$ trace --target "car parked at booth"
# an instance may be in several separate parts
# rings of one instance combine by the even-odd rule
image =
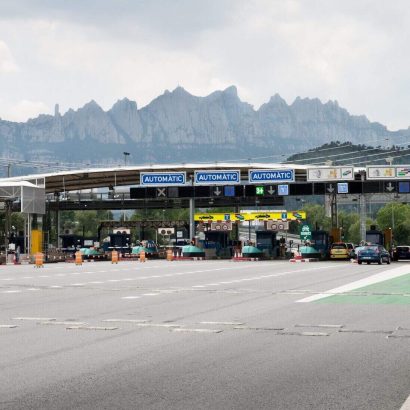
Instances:
[[[373,263],[371,262],[378,263],[380,266],[384,262],[390,265],[391,259],[389,252],[381,245],[369,245],[364,247],[358,251],[357,258],[358,264],[362,264],[364,261],[368,264]]]
[[[342,242],[336,242],[331,245],[330,252],[330,259],[349,259],[351,255],[351,251],[353,250],[353,246],[349,247],[348,245],[352,245]]]
[[[406,246],[402,245],[403,246],[396,246],[393,250],[393,260],[397,261],[403,259],[410,259],[410,246]]]

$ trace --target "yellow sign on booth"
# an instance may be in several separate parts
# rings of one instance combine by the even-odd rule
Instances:
[[[249,212],[237,213],[198,213],[194,215],[194,220],[198,222],[210,222],[223,221],[252,221],[256,220],[261,221],[274,220],[287,221],[302,220],[306,219],[306,211],[277,211],[273,212],[255,211],[247,211]]]

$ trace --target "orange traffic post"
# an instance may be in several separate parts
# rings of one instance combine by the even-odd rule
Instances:
[[[35,267],[37,268],[44,267],[44,263],[43,254],[41,253],[36,253],[35,256]]]
[[[167,261],[173,261],[174,257],[173,256],[173,251],[171,250],[167,250],[166,255],[167,253],[167,258],[166,256]]]
[[[142,250],[141,252],[140,250],[139,257],[140,262],[145,262],[146,260],[146,254],[144,250]]]
[[[82,265],[82,255],[81,251],[77,251],[75,254],[75,265]]]
[[[113,250],[111,254],[111,263],[113,264],[115,264],[113,263],[118,264],[118,252],[115,250]]]

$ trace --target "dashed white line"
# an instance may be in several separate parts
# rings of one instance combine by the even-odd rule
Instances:
[[[11,320],[20,320],[25,321],[23,320],[30,321],[55,321],[56,319],[56,318],[38,317],[16,317]]]
[[[220,333],[224,330],[218,329],[214,329],[196,328],[171,328],[170,330],[173,332],[180,332],[207,333]]]
[[[145,323],[149,322],[149,320],[141,319],[104,319],[103,322],[111,322],[128,323]]]
[[[139,296],[126,296],[124,297],[120,298],[122,299],[138,299],[141,297]]]

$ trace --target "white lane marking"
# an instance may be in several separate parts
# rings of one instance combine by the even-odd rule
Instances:
[[[8,291],[3,291],[0,293],[7,294],[20,293],[23,291],[19,290],[6,290]]]
[[[57,289],[58,287],[58,289],[62,288],[62,286],[56,285],[51,285],[53,286],[49,286],[49,288]]]
[[[244,325],[244,322],[232,322],[214,321],[201,321],[200,324],[204,324],[219,325],[226,325],[231,326],[229,325],[236,326],[240,326]]]
[[[281,272],[276,274],[266,275],[258,277],[243,278],[239,281],[251,281],[275,277],[279,277],[290,274],[297,273],[301,273],[308,272],[314,270],[318,270],[336,268],[340,268],[340,266],[336,265],[327,265],[325,266],[312,268],[304,269],[300,269]],[[219,286],[222,284],[226,284],[231,283],[233,282],[218,282],[220,283],[215,283],[204,285],[207,286]],[[260,266],[262,265],[257,265]]]
[[[72,284],[68,286],[72,286],[81,287],[86,285],[83,283],[74,283],[76,284]]]
[[[68,330],[106,330],[104,331],[112,330],[116,330],[119,328],[117,327],[110,327],[92,326],[69,326],[65,328]]]
[[[67,275],[63,274],[59,273],[61,274],[57,274],[54,276],[60,277],[64,277]]]
[[[49,278],[49,275],[41,275],[38,277],[43,278]]]
[[[405,401],[400,409],[401,410],[410,410],[410,394],[409,396],[406,401]]]
[[[106,320],[102,320],[102,322],[111,322],[128,323],[145,323],[149,322],[149,320],[137,319],[104,319]]]
[[[55,318],[37,317],[16,317],[11,320],[18,320],[35,321],[54,321],[57,319]]]
[[[164,324],[146,323],[136,323],[135,325],[139,327],[152,327],[175,328],[179,328],[180,326],[181,325],[169,324]]]
[[[173,329],[169,329],[173,332],[187,332],[206,333],[220,333],[224,331],[220,329],[214,329],[196,328],[171,328]]]
[[[34,277],[31,276],[27,276],[23,277],[23,279],[30,279]]]
[[[37,324],[42,325],[60,325],[77,326],[81,326],[86,325],[88,324],[84,322],[80,322],[62,321],[39,321],[41,322],[37,322]]]
[[[120,298],[122,299],[138,299],[141,297],[139,296],[127,296],[125,297]]]
[[[294,327],[300,327],[317,328],[342,328],[345,326],[343,325],[325,324],[295,324]]]
[[[99,281],[91,281],[93,282],[89,282],[89,284],[102,284],[105,282]]]
[[[0,328],[17,328],[17,325],[0,325]]]
[[[15,280],[15,278],[3,278],[0,280],[8,281]]]
[[[196,285],[191,287],[195,288],[203,288],[206,286],[204,285]]]
[[[385,271],[379,273],[357,281],[332,289],[326,292],[315,295],[296,301],[298,303],[305,303],[314,301],[322,299],[331,296],[328,294],[338,294],[360,288],[377,283],[387,280],[395,278],[409,273],[409,268],[404,266],[399,267]]]
[[[156,296],[160,294],[158,293],[144,293],[146,294],[142,294],[142,296]]]
[[[106,282],[120,282],[120,280],[118,279],[111,279]]]
[[[276,334],[279,335],[287,335],[306,336],[330,336],[330,334],[329,333],[319,332],[300,332],[284,331],[280,331]]]
[[[37,288],[29,288],[26,290],[31,291],[38,291],[41,289]]]

